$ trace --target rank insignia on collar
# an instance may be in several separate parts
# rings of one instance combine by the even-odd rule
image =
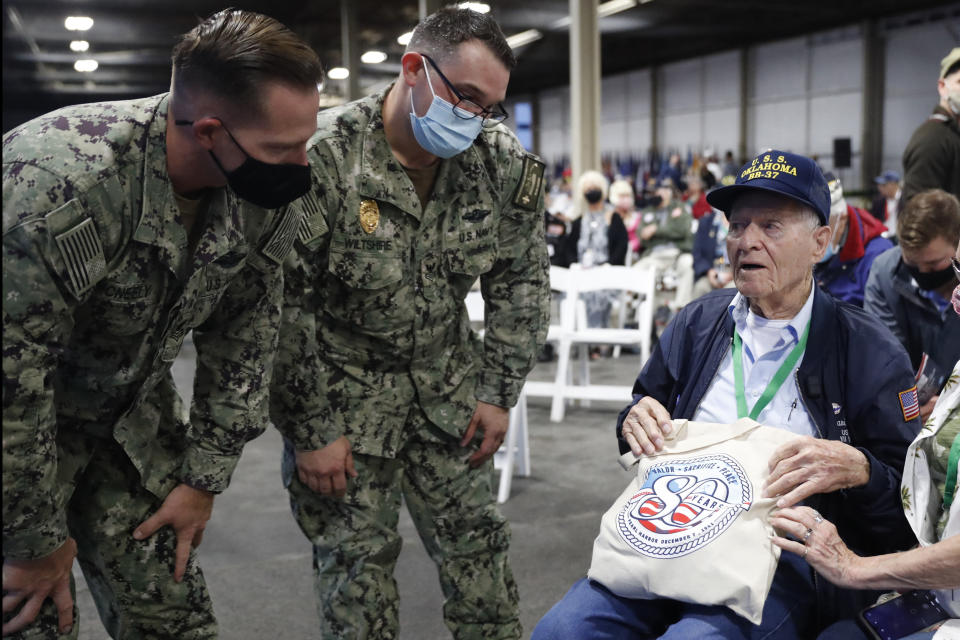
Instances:
[[[363,200],[360,202],[358,215],[361,227],[366,234],[371,234],[378,228],[380,215],[379,209],[376,201],[372,200]]]

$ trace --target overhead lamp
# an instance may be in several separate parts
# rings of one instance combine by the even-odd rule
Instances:
[[[90,72],[94,71],[98,68],[98,64],[96,60],[92,59],[79,59],[74,64],[74,69],[79,72]]]
[[[348,69],[343,67],[333,67],[328,71],[327,76],[332,79],[337,80],[341,80],[345,79],[349,77],[350,73]]]
[[[406,46],[410,41],[414,32],[410,31],[401,35],[397,38],[397,42],[401,45]]]
[[[514,49],[524,46],[542,38],[543,34],[539,31],[535,29],[529,29],[507,37],[506,40],[509,46]]]
[[[65,19],[64,24],[65,28],[70,31],[86,31],[92,28],[94,22],[92,18],[85,16],[69,16]]]
[[[369,64],[379,64],[383,62],[387,59],[387,54],[381,51],[372,50],[366,52],[361,55],[361,62]]]
[[[72,40],[69,45],[71,51],[78,52],[86,52],[89,48],[89,42],[84,40]]]
[[[488,4],[481,2],[462,2],[458,4],[458,8],[463,9],[468,9],[482,14],[486,14],[490,11],[490,7]]]

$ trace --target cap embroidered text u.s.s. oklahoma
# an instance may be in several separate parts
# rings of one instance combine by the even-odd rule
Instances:
[[[769,150],[758,155],[740,169],[733,185],[717,188],[706,195],[709,204],[722,211],[728,216],[735,200],[738,196],[748,191],[759,190],[779,193],[809,206],[817,213],[822,224],[826,224],[829,217],[831,200],[827,182],[817,164],[809,157],[778,150]]]

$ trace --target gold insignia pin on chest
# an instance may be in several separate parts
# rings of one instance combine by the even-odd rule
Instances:
[[[359,211],[358,215],[361,226],[365,233],[370,234],[374,232],[378,227],[380,214],[377,202],[373,200],[361,200],[359,207]]]

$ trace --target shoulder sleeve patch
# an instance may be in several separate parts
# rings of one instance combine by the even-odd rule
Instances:
[[[329,229],[321,210],[319,202],[316,195],[311,191],[301,199],[299,203],[302,209],[302,215],[297,234],[297,238],[306,247],[311,248],[315,241],[328,233]]]
[[[278,264],[282,263],[291,249],[297,233],[297,229],[302,217],[301,211],[296,207],[288,206],[285,210],[280,221],[276,226],[268,241],[264,245],[260,251],[263,255]]]
[[[64,261],[69,280],[68,284],[75,297],[79,298],[97,282],[106,271],[106,262],[102,244],[92,218],[87,217],[83,221],[55,237],[57,245]]]
[[[532,154],[527,154],[524,159],[521,176],[513,201],[513,205],[532,211],[537,209],[543,187],[545,164]]]

